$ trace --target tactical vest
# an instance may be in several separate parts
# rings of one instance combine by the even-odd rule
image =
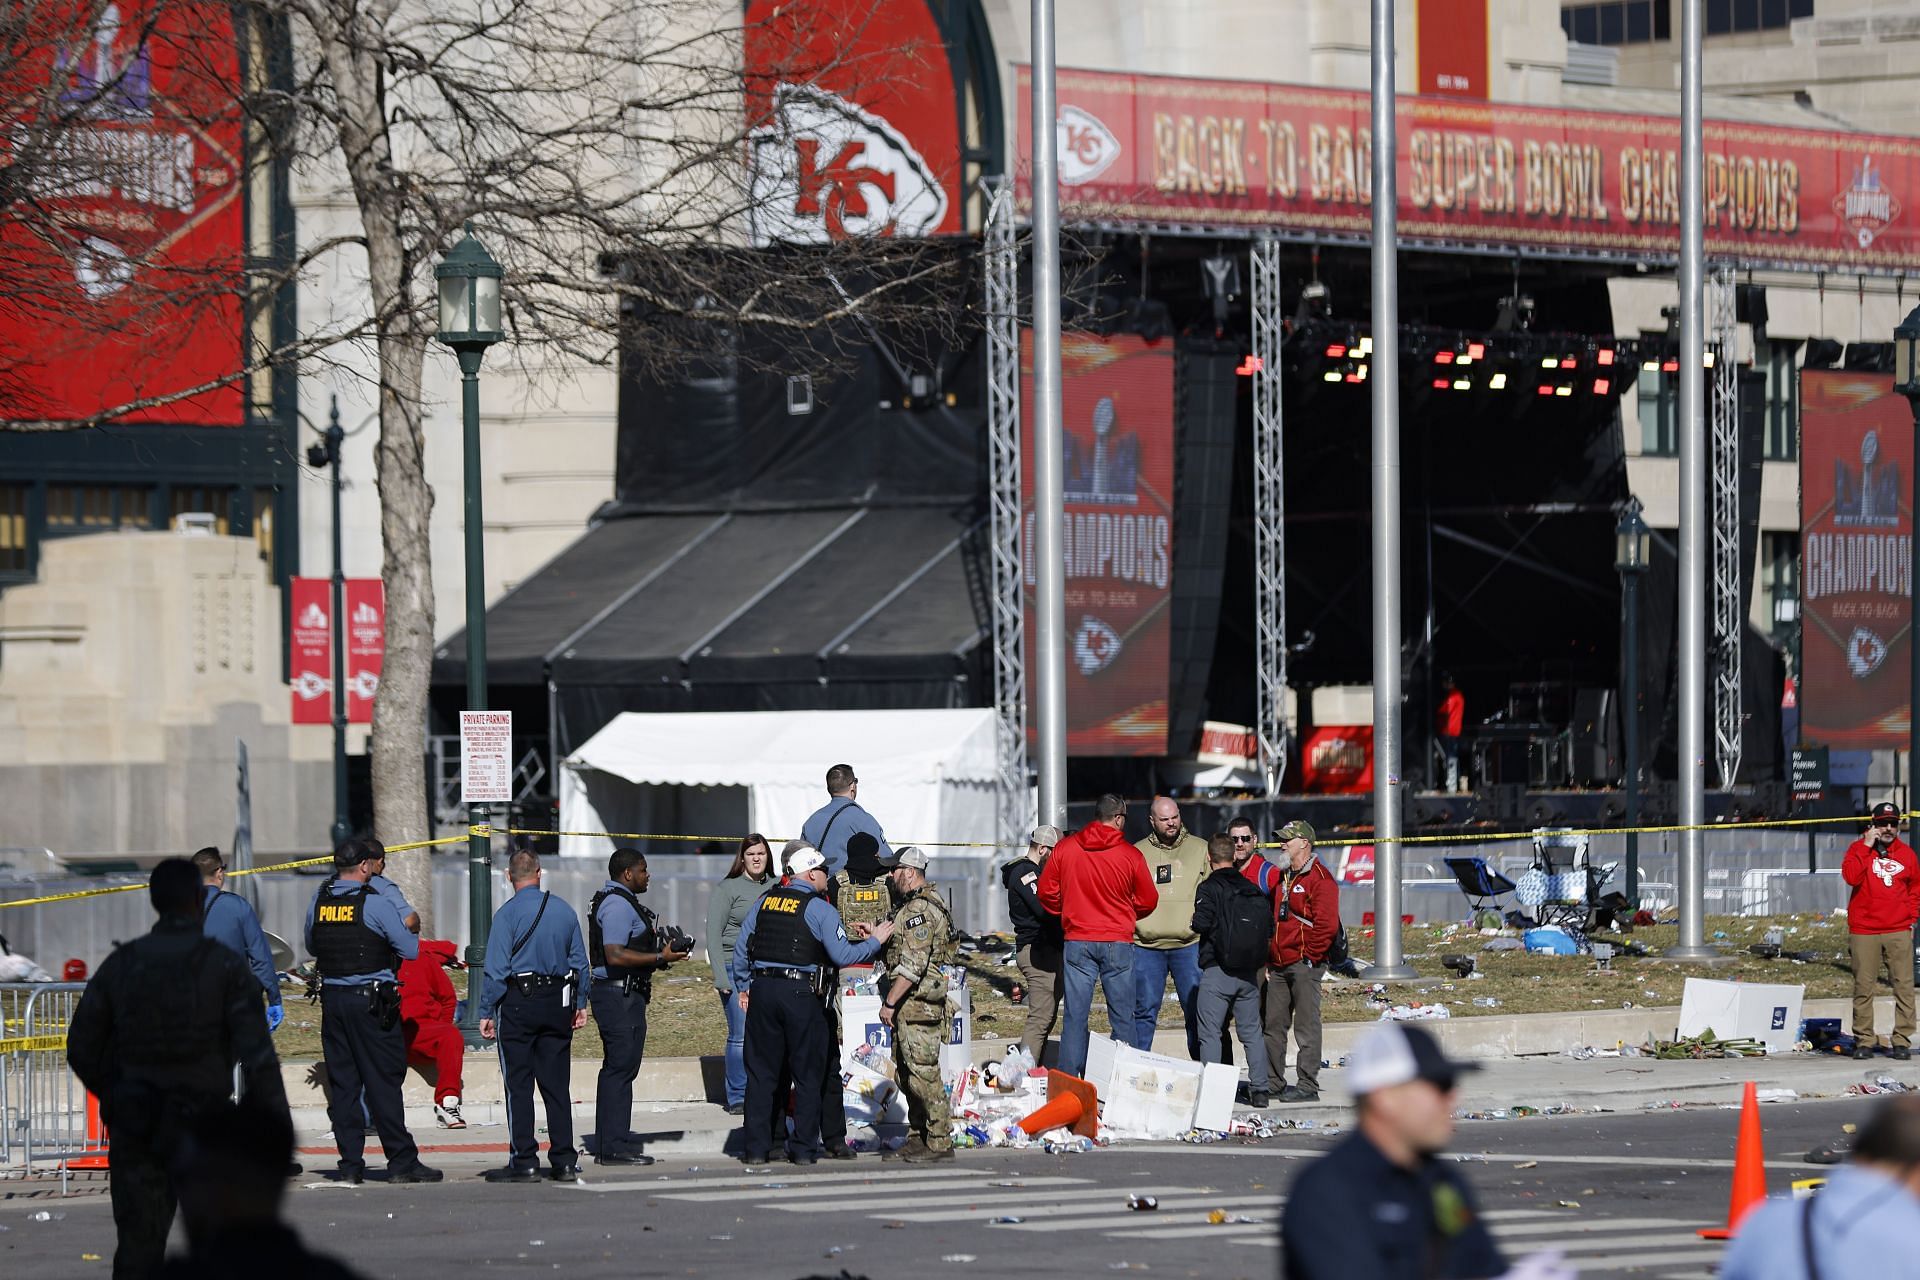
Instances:
[[[893,917],[895,928],[887,946],[888,970],[900,969],[898,958],[920,942],[913,934],[924,927],[928,933],[928,963],[920,981],[903,997],[916,1014],[942,1016],[947,998],[947,978],[942,966],[951,965],[957,957],[957,944],[953,934],[951,915],[946,903],[929,882],[907,898]]]
[[[749,948],[750,959],[756,964],[801,967],[826,965],[829,959],[825,949],[804,921],[807,904],[818,895],[807,889],[781,887],[770,891],[760,898]]]
[[[848,927],[860,922],[875,926],[890,918],[893,911],[888,881],[884,877],[865,883],[854,882],[847,871],[843,870],[833,876],[834,900],[842,920]]]
[[[589,908],[589,949],[591,966],[606,969],[605,944],[599,914],[600,907],[609,896],[618,896],[625,899],[634,909],[641,920],[644,930],[650,930],[651,924],[650,913],[640,904],[636,895],[624,888],[604,888],[592,897]],[[629,946],[635,935],[630,935],[615,945]]]
[[[335,881],[330,879],[315,901],[311,935],[316,965],[323,978],[353,977],[393,968],[398,959],[392,945],[365,922],[365,909],[372,896],[370,885],[362,884],[346,894],[335,896],[330,892]]]

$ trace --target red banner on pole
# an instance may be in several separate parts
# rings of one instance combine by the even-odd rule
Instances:
[[[1063,216],[1067,221],[1273,230],[1315,238],[1363,240],[1370,234],[1371,144],[1368,95],[1363,92],[1062,69],[1058,74],[1060,179]],[[1628,259],[1678,254],[1680,125],[1678,119],[1403,96],[1398,103],[1399,234],[1406,242],[1603,255]],[[1705,250],[1749,264],[1904,271],[1920,256],[1920,139],[1709,121],[1705,128]],[[1017,71],[1016,195],[1030,209],[1030,68]]]
[[[1802,674],[1798,691],[1802,742],[1842,748],[1903,748],[1908,744],[1911,627],[1912,411],[1905,398],[1892,394],[1890,375],[1808,370],[1801,375]]]
[[[1489,20],[1489,0],[1417,0],[1415,10],[1418,93],[1487,101],[1490,95]]]
[[[289,680],[291,688],[291,721],[296,724],[325,724],[331,722],[331,607],[329,579],[297,577],[290,580],[289,642]]]
[[[373,706],[383,666],[384,648],[384,586],[381,579],[346,579],[344,586],[347,644],[346,661],[347,713],[348,723],[371,724],[373,715]]]
[[[1174,492],[1173,353],[1171,341],[1152,344],[1132,334],[1106,338],[1068,332],[1062,336],[1067,710],[1069,754],[1086,756],[1159,755],[1166,753],[1169,697],[1172,497]],[[1036,652],[1033,628],[1035,586],[1032,432],[1024,432],[1022,543],[1028,653]],[[1022,335],[1023,422],[1036,422],[1032,400],[1032,334]]]

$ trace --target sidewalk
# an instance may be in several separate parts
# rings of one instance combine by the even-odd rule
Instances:
[[[1850,1085],[1883,1075],[1920,1087],[1920,1061],[1896,1062],[1883,1056],[1868,1062],[1812,1055],[1695,1061],[1605,1057],[1581,1060],[1563,1055],[1573,1044],[1611,1048],[1620,1040],[1638,1044],[1649,1032],[1670,1039],[1679,1011],[1671,1008],[1459,1019],[1421,1024],[1441,1038],[1449,1053],[1484,1065],[1464,1080],[1458,1108],[1464,1113],[1560,1106],[1623,1112],[1673,1105],[1729,1105],[1738,1103],[1745,1081],[1755,1081],[1765,1098],[1788,1090],[1801,1100],[1844,1096]],[[657,1155],[718,1156],[740,1122],[704,1097],[719,1060],[682,1058],[647,1061],[636,1084],[633,1129],[649,1136],[646,1149]],[[408,1123],[424,1152],[446,1155],[503,1153],[508,1149],[496,1056],[478,1052],[466,1059],[465,1131],[441,1130],[432,1117],[430,1090],[418,1075],[410,1072],[405,1091]],[[318,1083],[309,1083],[310,1062],[283,1065],[301,1150],[311,1162],[335,1151]],[[1345,1123],[1352,1111],[1342,1069],[1332,1065],[1322,1072],[1323,1100],[1317,1104],[1271,1106],[1264,1115],[1322,1126]],[[592,1101],[598,1062],[576,1059],[572,1075],[576,1131],[583,1134],[592,1128]],[[1337,1065],[1366,1024],[1329,1024],[1324,1057]],[[1811,1001],[1804,1016],[1845,1016],[1845,1001]],[[1184,1055],[1184,1036],[1170,1029],[1159,1032],[1157,1050]],[[975,1061],[1000,1058],[1008,1041],[975,1041]]]

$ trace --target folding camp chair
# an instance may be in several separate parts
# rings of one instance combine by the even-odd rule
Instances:
[[[1515,883],[1489,867],[1483,857],[1449,857],[1442,859],[1468,901],[1470,911],[1476,916],[1482,911],[1490,908],[1501,915],[1498,896],[1515,891]]]
[[[1571,832],[1542,829],[1533,832],[1534,860],[1530,875],[1543,885],[1541,899],[1534,907],[1534,915],[1541,925],[1556,925],[1578,939],[1585,951],[1587,934],[1591,931],[1602,888],[1613,872],[1613,866],[1598,867],[1591,860],[1588,836]]]

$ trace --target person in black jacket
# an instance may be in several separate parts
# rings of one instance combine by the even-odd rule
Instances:
[[[1057,1020],[1062,996],[1058,980],[1064,942],[1061,920],[1041,906],[1035,889],[1041,870],[1062,835],[1057,827],[1043,824],[1033,830],[1027,854],[1008,863],[1001,873],[1016,937],[1016,961],[1024,983],[1028,1011],[1021,1043],[1039,1066],[1049,1036]]]
[[[199,869],[183,858],[159,861],[151,875],[148,894],[159,919],[150,933],[114,949],[88,984],[73,1011],[67,1038],[67,1060],[81,1083],[100,1100],[102,1118],[111,1129],[111,1199],[118,1240],[112,1268],[115,1280],[144,1278],[161,1263],[177,1205],[177,1177],[171,1167],[197,1114],[226,1103],[238,1064],[248,1105],[291,1126],[279,1065],[268,1031],[260,987],[241,956],[202,933],[203,899]],[[287,1171],[283,1160],[272,1176],[276,1184]]]
[[[1256,1109],[1269,1106],[1271,1078],[1260,1016],[1260,972],[1271,934],[1271,901],[1234,863],[1234,844],[1229,835],[1217,834],[1208,841],[1209,875],[1197,888],[1191,927],[1199,936],[1199,958],[1202,974],[1194,1006],[1203,1061],[1225,1062],[1224,1037],[1228,1017],[1232,1017],[1247,1057],[1249,1104]]]

